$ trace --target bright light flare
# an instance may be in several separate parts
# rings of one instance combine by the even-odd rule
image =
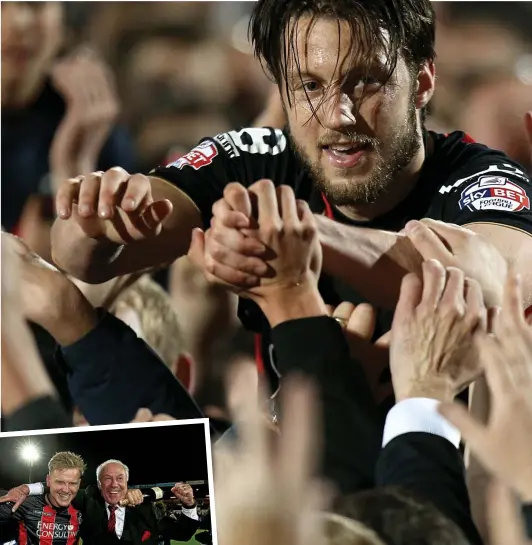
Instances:
[[[36,444],[28,442],[19,447],[20,455],[23,460],[29,464],[32,464],[37,461],[40,457],[40,453],[38,448]]]

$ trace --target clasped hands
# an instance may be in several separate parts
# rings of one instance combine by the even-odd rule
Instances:
[[[306,202],[296,199],[293,190],[288,186],[275,186],[270,180],[260,180],[247,189],[240,184],[232,183],[226,187],[223,198],[214,204],[211,226],[206,232],[196,229],[193,233],[188,258],[202,270],[210,282],[220,284],[244,297],[254,300],[259,304],[274,294],[281,297],[289,292],[315,289],[321,269],[322,254],[319,242],[316,221]]]

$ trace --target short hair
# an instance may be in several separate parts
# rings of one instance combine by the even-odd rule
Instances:
[[[383,541],[378,537],[376,533],[359,522],[333,513],[323,513],[322,518],[323,528],[325,536],[325,543],[328,545],[385,545]]]
[[[80,477],[84,473],[86,469],[86,465],[82,457],[79,455],[69,451],[64,451],[55,453],[51,458],[48,463],[48,469],[50,474],[55,470],[74,469],[78,469],[80,472]]]
[[[323,17],[337,21],[339,30],[341,21],[348,23],[352,36],[361,36],[367,46],[359,60],[365,73],[369,72],[376,52],[382,50],[386,52],[388,60],[385,72],[387,82],[396,68],[399,57],[403,56],[411,73],[417,72],[422,64],[435,59],[435,13],[430,0],[258,0],[254,8],[250,22],[249,31],[255,54],[266,69],[274,78],[279,85],[284,79],[289,105],[291,95],[287,80],[288,61],[293,53],[297,53],[297,44],[293,24],[298,22],[300,18],[308,16],[315,20]]]
[[[414,543],[418,545],[469,545],[468,541],[461,530],[456,524],[441,513],[429,502],[414,497],[410,492],[393,487],[387,487],[374,489],[353,494],[340,498],[334,510],[339,514],[359,521],[366,526],[375,531],[380,538],[389,545],[410,545]]]
[[[100,482],[100,475],[104,467],[110,464],[117,464],[122,466],[125,472],[126,476],[126,480],[129,481],[129,468],[124,463],[119,460],[115,459],[109,459],[104,462],[98,466],[96,470],[96,474],[97,482]]]
[[[117,297],[112,306],[111,313],[117,312],[119,304],[124,304],[138,313],[145,341],[159,356],[168,367],[172,366],[177,360],[183,349],[183,342],[181,329],[179,325],[178,317],[169,294],[148,275],[143,275],[136,282],[126,289]]]

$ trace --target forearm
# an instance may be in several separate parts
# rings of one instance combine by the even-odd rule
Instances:
[[[98,325],[84,337],[72,345],[63,347],[61,354],[70,370],[69,387],[73,400],[91,425],[128,423],[133,419],[139,408],[145,407],[151,410],[153,414],[168,414],[176,419],[201,418],[202,413],[183,387],[161,360],[148,346],[144,341],[138,338],[132,329],[111,314],[104,314]]]
[[[97,240],[90,237],[82,230],[74,216],[67,219],[56,218],[51,230],[52,259],[55,265],[63,271],[84,282],[91,284],[99,284],[113,279],[112,267],[113,263],[123,249],[122,245],[115,244],[107,240]]]
[[[380,449],[381,427],[372,396],[361,366],[349,357],[349,348],[340,325],[328,315],[285,321],[272,330],[272,339],[275,349],[277,367],[282,377],[295,373],[309,377],[319,388],[324,450],[321,461],[323,475],[345,494],[372,487],[374,463]]]
[[[373,304],[383,308],[394,308],[399,296],[401,282],[404,274],[421,271],[422,258],[406,236],[390,232],[346,225],[331,220],[322,216],[316,216],[318,223],[320,240],[323,251],[323,271],[330,275],[339,278],[353,287]]]

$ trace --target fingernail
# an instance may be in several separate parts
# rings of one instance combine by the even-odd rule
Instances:
[[[68,217],[70,212],[68,208],[62,207],[64,208],[60,208],[58,212],[60,217],[64,218]]]
[[[91,214],[91,210],[92,212],[90,205],[86,204],[83,204],[81,205],[79,210],[82,215],[87,215]]]
[[[268,268],[266,264],[262,263],[257,265],[253,268],[253,272],[258,276],[261,276],[265,274],[267,272]]]
[[[103,218],[109,217],[111,212],[109,206],[102,206],[99,211],[99,215]]]
[[[267,249],[263,246],[257,246],[253,251],[254,254],[258,256],[263,255],[266,250]]]
[[[124,208],[131,210],[135,209],[136,205],[136,204],[135,200],[131,198],[126,198],[124,204]]]
[[[415,220],[410,220],[405,226],[404,231],[409,234],[413,232],[418,228],[419,224],[420,223]]]

